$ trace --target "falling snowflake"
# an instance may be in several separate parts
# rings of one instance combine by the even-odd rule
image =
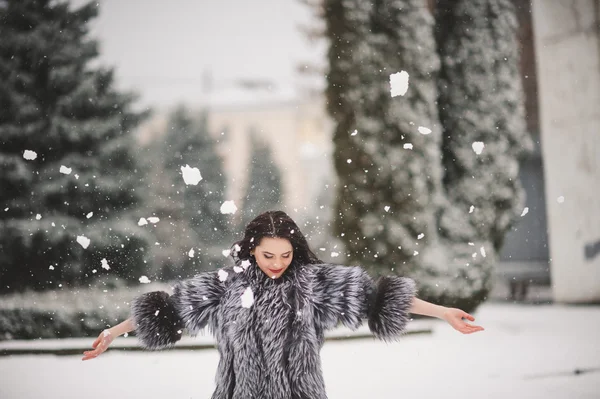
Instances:
[[[422,234],[419,234],[417,238],[420,240],[425,236],[424,233],[420,233]]]
[[[60,173],[69,175],[72,171],[72,168],[69,168],[63,165],[61,165],[60,169]]]
[[[385,212],[389,212],[390,208],[390,206],[385,206],[384,208]]]
[[[251,264],[252,263],[248,260],[242,260],[241,265],[241,266],[245,271]]]
[[[218,272],[218,277],[221,282],[225,282],[227,280],[228,276],[228,272],[227,272],[224,270],[220,269]]]
[[[157,217],[148,217],[147,220],[149,222],[155,224],[159,222],[161,220]]]
[[[143,284],[147,284],[151,282],[148,278],[148,277],[144,275],[139,278],[139,282]]]
[[[469,211],[469,213],[473,213],[473,212],[475,208],[473,205],[471,205]]]
[[[202,177],[198,168],[192,167],[186,164],[186,167],[182,166],[181,169],[182,174],[184,181],[186,185],[197,185],[202,179]]]
[[[54,270],[55,269],[54,266],[50,265],[49,268],[49,270]]]
[[[522,217],[526,215],[529,211],[529,208],[527,207],[526,206],[523,210],[521,215],[520,216]]]
[[[399,95],[404,96],[408,89],[409,75],[405,70],[400,72],[396,73],[390,75],[390,79],[391,97],[395,97]]]
[[[432,130],[426,127],[420,126],[418,128],[419,133],[424,134],[422,135],[427,135],[431,133],[432,131]]]
[[[351,136],[353,136],[357,135],[358,131],[356,130],[354,130],[351,134]]]
[[[138,222],[138,226],[140,226],[147,225],[148,223],[146,219],[142,217],[143,218],[140,218]]]
[[[245,308],[249,308],[253,305],[254,301],[254,296],[251,287],[247,287],[244,292],[241,296],[241,306]]]
[[[413,145],[410,143],[405,143],[403,146],[404,149],[411,149],[411,150],[413,149]]]
[[[413,256],[416,256],[420,253],[418,251],[414,251]]]
[[[86,216],[87,219],[89,219],[93,216],[93,212],[89,212]]]
[[[222,254],[224,257],[228,257],[230,255],[231,251],[232,250],[227,249],[225,250],[224,251],[223,249]]]
[[[347,163],[349,164],[353,162],[352,161],[351,159],[347,159]]]
[[[191,248],[188,253],[188,257],[193,258],[195,254],[195,252],[193,248]]]
[[[90,239],[84,236],[77,236],[77,242],[85,249],[87,249],[90,243]]]
[[[41,220],[42,217],[41,214],[37,214],[35,218],[37,219],[35,220]]]
[[[565,199],[565,197],[564,196],[560,196],[557,198],[557,202],[560,203],[564,203]]]
[[[104,257],[101,261],[101,267],[106,270],[110,270],[110,266],[109,266],[107,261]]]
[[[480,252],[483,257],[486,257],[486,252],[484,247],[483,246],[480,248]]]
[[[225,201],[221,206],[219,211],[223,214],[235,214],[237,210],[237,206],[235,205],[234,201]]]
[[[35,160],[37,157],[37,153],[34,151],[29,150],[25,150],[23,154],[23,158],[27,160]]]
[[[472,147],[474,151],[477,155],[480,155],[482,152],[484,148],[484,143],[482,142],[473,142],[472,145]]]
[[[339,255],[339,253],[337,252],[331,252],[331,257],[338,257]]]

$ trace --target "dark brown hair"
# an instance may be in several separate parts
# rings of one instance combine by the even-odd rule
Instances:
[[[265,237],[287,239],[291,244],[293,248],[293,260],[299,264],[313,264],[322,263],[312,251],[306,239],[294,221],[284,211],[268,211],[261,214],[251,221],[246,227],[243,239],[235,243],[232,247],[231,255],[237,265],[243,260],[251,258],[251,251],[260,244],[261,240]]]

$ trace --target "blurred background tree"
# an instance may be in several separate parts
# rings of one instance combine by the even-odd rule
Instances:
[[[151,191],[146,208],[148,215],[157,215],[162,220],[153,229],[159,244],[152,249],[155,267],[159,269],[161,278],[166,279],[178,278],[188,276],[201,270],[209,270],[218,267],[212,263],[217,259],[222,259],[221,251],[231,239],[231,226],[227,217],[219,211],[224,199],[225,182],[223,161],[216,150],[216,142],[209,132],[207,124],[207,116],[205,112],[195,115],[182,104],[173,110],[169,116],[165,132],[147,146],[151,156],[144,156],[144,162],[149,171],[148,184]],[[203,179],[196,185],[186,185],[182,176],[181,167],[186,165],[199,168]],[[192,248],[194,255],[189,257]]]
[[[101,266],[101,259],[106,258],[112,273],[126,280],[136,281],[143,272],[148,237],[129,213],[140,201],[138,170],[132,154],[132,131],[147,114],[131,110],[135,96],[114,90],[112,69],[89,66],[98,55],[98,43],[88,37],[88,24],[97,14],[96,2],[90,3],[74,11],[70,10],[69,5],[48,0],[8,0],[0,10],[0,188],[0,201],[5,207],[0,214],[0,278],[2,291],[27,288],[42,289],[57,287],[60,283],[78,285],[88,282],[97,273],[107,273]],[[76,240],[79,235],[91,240],[86,250]],[[25,159],[25,150],[36,152],[36,159]]]
[[[243,205],[240,211],[241,223],[238,229],[241,234],[247,224],[259,214],[266,211],[281,208],[283,195],[282,191],[281,172],[278,167],[273,158],[270,147],[254,132],[250,130],[251,143],[250,162],[246,187]]]

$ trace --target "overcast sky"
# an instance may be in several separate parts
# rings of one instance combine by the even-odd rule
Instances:
[[[162,0],[99,0],[100,16],[91,23],[91,34],[100,40],[100,62],[115,67],[119,88],[135,90],[141,94],[140,105],[170,106],[182,100],[191,104],[202,102],[203,77],[209,70],[212,75],[215,91],[225,89],[238,79],[260,79],[273,81],[277,87],[295,84],[298,80],[297,66],[307,63],[322,63],[325,43],[311,43],[299,29],[300,25],[311,25],[311,11],[298,0]],[[83,0],[71,0],[72,6],[77,7],[87,2]]]

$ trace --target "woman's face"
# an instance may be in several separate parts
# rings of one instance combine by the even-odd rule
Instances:
[[[264,237],[254,251],[254,255],[258,266],[265,274],[272,278],[279,278],[289,266],[293,258],[293,249],[289,240],[281,238],[276,238]]]

